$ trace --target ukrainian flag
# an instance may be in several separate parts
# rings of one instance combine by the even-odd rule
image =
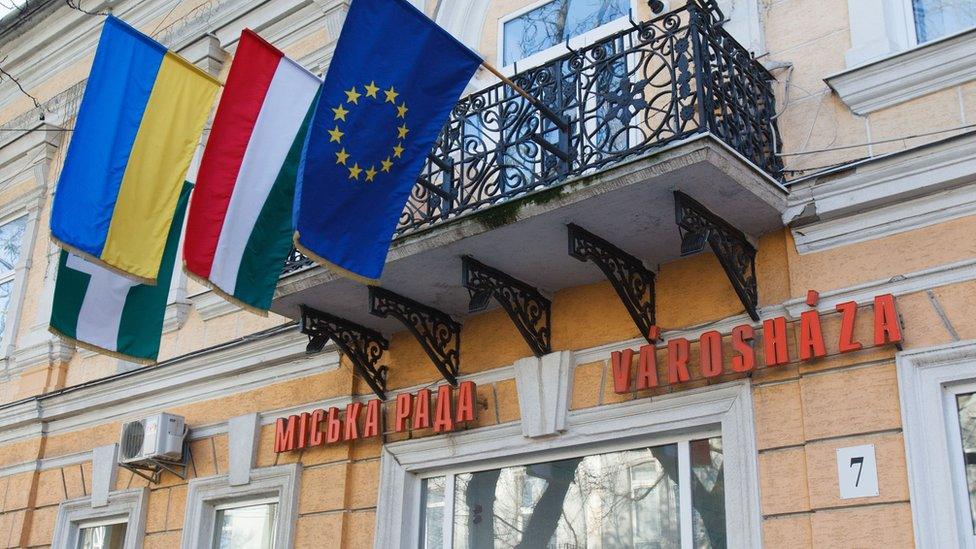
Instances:
[[[54,199],[50,223],[52,238],[62,247],[142,283],[155,284],[182,186],[219,86],[218,81],[147,36],[110,15],[104,25]]]

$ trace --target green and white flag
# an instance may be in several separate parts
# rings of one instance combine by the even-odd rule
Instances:
[[[170,226],[156,285],[141,284],[63,250],[61,252],[49,330],[83,348],[135,362],[154,363],[158,356],[164,316],[187,205],[192,185],[185,182],[178,202],[174,219]]]

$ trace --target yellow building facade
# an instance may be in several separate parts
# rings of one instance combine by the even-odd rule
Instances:
[[[72,347],[47,332],[59,253],[48,234],[49,210],[101,26],[107,10],[224,80],[242,28],[251,28],[317,75],[326,71],[349,4],[347,0],[116,0],[101,2],[33,2],[0,21],[0,209],[0,291],[5,295],[0,365],[0,547],[970,547],[976,540],[976,219],[976,6],[967,1],[739,0],[664,3],[622,0],[417,0],[412,3],[570,121],[565,142],[546,113],[531,113],[545,146],[524,126],[491,125],[504,108],[528,109],[483,69],[467,88],[473,100],[453,116],[457,148],[442,148],[422,174],[453,197],[418,187],[392,245],[382,288],[410,300],[393,302],[295,257],[281,278],[271,316],[243,312],[181,274],[170,289],[159,364],[145,367]],[[162,413],[180,416],[187,426],[185,461],[149,479],[124,466],[123,425]],[[363,362],[324,337],[317,310],[376,332],[386,345],[378,360]],[[467,255],[506,274],[480,293],[461,285]],[[366,416],[376,396],[360,371],[385,365],[379,434],[369,436]],[[538,296],[549,304],[547,320],[521,321],[516,320]],[[518,294],[505,309],[503,290],[528,287],[538,294]],[[463,387],[471,387],[472,419],[465,417]],[[460,388],[452,389],[442,370],[455,367]],[[468,306],[480,294],[488,308]]]

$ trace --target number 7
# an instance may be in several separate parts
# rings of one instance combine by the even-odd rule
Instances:
[[[858,465],[858,471],[855,483],[856,488],[859,484],[860,477],[863,469],[864,456],[858,457],[852,457],[850,461],[850,467],[854,467],[855,464]]]

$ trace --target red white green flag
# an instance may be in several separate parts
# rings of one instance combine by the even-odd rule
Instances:
[[[292,245],[292,210],[296,176],[308,123],[308,115],[322,81],[250,30],[244,29],[222,95],[202,159],[190,208],[184,245],[184,266],[189,275],[207,285],[227,299],[255,312],[264,313],[269,309],[278,279]]]

